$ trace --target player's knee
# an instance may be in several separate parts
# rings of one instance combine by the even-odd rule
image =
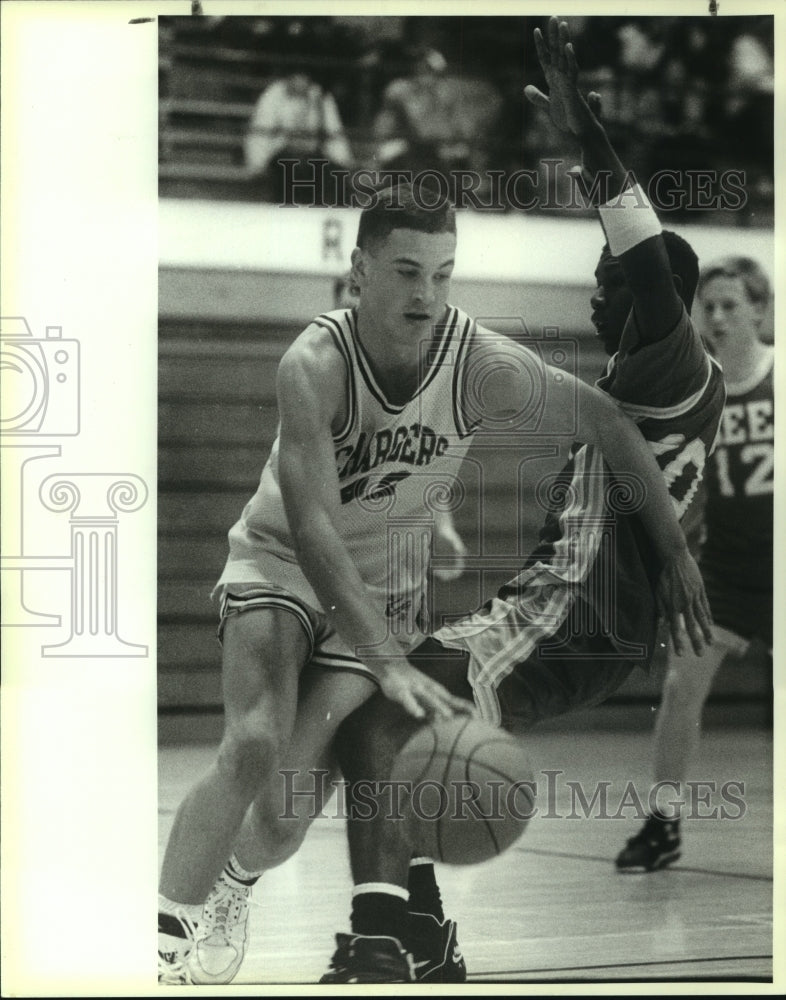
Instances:
[[[255,732],[243,727],[235,727],[226,732],[218,753],[218,767],[225,779],[234,784],[250,790],[255,790],[276,765],[280,752],[280,746],[274,735],[266,732]]]

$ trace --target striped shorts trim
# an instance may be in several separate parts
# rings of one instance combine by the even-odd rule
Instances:
[[[277,609],[285,610],[295,615],[305,632],[312,654],[315,643],[315,627],[303,603],[286,593],[277,593],[260,588],[256,588],[235,593],[239,588],[227,589],[226,588],[221,597],[219,611],[220,620],[216,637],[222,642],[226,620],[233,615],[256,609]]]
[[[571,477],[564,504],[558,514],[559,532],[551,542],[548,557],[526,567],[480,610],[436,631],[434,637],[450,648],[465,649],[470,653],[468,676],[477,705],[483,718],[495,725],[501,725],[502,713],[498,692],[506,678],[535,652],[540,643],[554,636],[568,617],[577,595],[593,569],[600,549],[601,533],[598,529],[599,518],[604,512],[604,497],[609,482],[599,450],[585,445],[573,455]]]
[[[219,610],[220,620],[216,636],[221,643],[226,623],[231,616],[254,610],[280,609],[293,614],[301,624],[309,645],[307,665],[335,671],[355,673],[366,677],[378,685],[377,678],[362,661],[352,655],[340,639],[324,614],[308,606],[297,597],[281,589],[270,586],[241,586],[225,585],[221,594]]]

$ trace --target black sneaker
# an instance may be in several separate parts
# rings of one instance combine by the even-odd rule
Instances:
[[[329,971],[318,981],[323,984],[396,983],[411,983],[415,981],[411,955],[404,950],[400,942],[395,938],[383,936],[369,936],[338,933],[336,937],[337,948],[332,958]]]
[[[624,871],[656,871],[678,860],[681,855],[680,846],[679,821],[650,816],[646,821],[641,831],[627,841],[626,847],[621,851],[616,860],[616,869]]]
[[[432,915],[409,912],[408,944],[413,955],[415,977],[418,982],[441,983],[466,983],[467,973],[465,962],[457,942],[457,926],[454,921],[446,920],[441,923]]]
[[[162,985],[193,985],[188,963],[194,944],[197,927],[185,912],[178,910],[175,914],[158,913],[158,982]]]

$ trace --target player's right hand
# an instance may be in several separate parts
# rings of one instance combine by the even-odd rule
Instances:
[[[464,699],[454,696],[442,685],[411,665],[406,659],[402,657],[383,667],[377,665],[375,672],[383,694],[391,700],[401,705],[409,714],[418,719],[436,718],[451,718],[459,714],[474,714],[474,706]]]
[[[712,645],[713,639],[711,610],[699,568],[686,546],[677,552],[664,563],[656,588],[656,596],[660,617],[668,622],[676,655],[681,656],[684,651],[684,637],[686,633],[696,655],[701,656],[706,645]]]
[[[560,130],[580,138],[598,122],[594,112],[600,107],[598,95],[593,94],[588,103],[578,88],[578,68],[567,23],[551,16],[547,28],[547,40],[539,29],[535,28],[534,35],[536,50],[549,90],[548,96],[532,85],[525,86],[525,95],[532,104],[547,111],[554,125]]]

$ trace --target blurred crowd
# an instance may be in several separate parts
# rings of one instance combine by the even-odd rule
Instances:
[[[170,68],[163,91],[176,89],[178,43],[234,57],[262,78],[244,136],[243,161],[255,196],[275,202],[297,198],[297,181],[316,157],[326,160],[331,200],[349,175],[360,169],[438,170],[448,177],[457,170],[473,170],[481,176],[536,167],[546,157],[569,157],[574,153],[522,96],[525,81],[542,85],[531,32],[543,19],[518,17],[271,17],[162,18],[162,64]],[[773,198],[773,25],[771,17],[701,17],[573,17],[570,24],[586,86],[602,94],[603,119],[623,157],[643,177],[661,170],[742,169],[762,200]],[[249,73],[241,83],[236,72],[227,74],[225,98],[249,101]],[[195,99],[200,92],[198,74],[192,78]],[[283,158],[291,164],[284,172],[278,164]]]

